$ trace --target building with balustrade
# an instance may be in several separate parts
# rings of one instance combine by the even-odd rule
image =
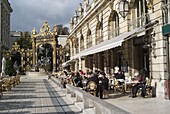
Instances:
[[[2,56],[3,50],[4,50],[8,49],[10,44],[9,44],[10,28],[10,13],[13,11],[11,7],[9,2],[7,1],[9,0],[0,0],[0,61],[2,60]],[[1,61],[0,63],[0,73],[1,71]]]
[[[114,67],[118,66],[121,71],[126,72],[126,75],[133,76],[135,72],[138,72],[144,76],[148,77],[152,79],[152,83],[151,84],[156,97],[165,98],[169,98],[169,75],[170,71],[169,62],[169,34],[170,29],[168,29],[169,17],[169,11],[170,0],[89,0],[84,0],[84,3],[76,10],[76,14],[71,18],[70,25],[70,34],[68,38],[70,46],[71,59],[65,63],[70,64],[72,70],[76,71],[81,70],[85,71],[89,70],[100,70],[104,71],[109,79],[112,79],[114,72]],[[165,30],[165,34],[162,34],[163,26]]]

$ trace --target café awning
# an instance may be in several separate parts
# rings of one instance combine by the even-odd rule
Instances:
[[[129,32],[122,33],[122,34],[116,37],[109,40],[107,40],[97,45],[95,45],[89,48],[84,50],[77,54],[71,57],[71,59],[77,59],[77,58],[93,54],[104,51],[110,49],[114,48],[118,46],[121,46],[123,41],[127,38],[136,33],[138,33],[144,30],[145,30],[145,26],[141,27],[140,27],[133,30]]]
[[[69,66],[67,65],[71,65],[69,64],[75,61],[72,59],[73,60],[69,60],[63,63],[62,66],[63,68]]]

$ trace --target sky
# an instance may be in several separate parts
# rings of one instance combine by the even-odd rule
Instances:
[[[75,14],[75,10],[79,7],[79,3],[83,3],[84,0],[9,0],[9,4],[10,3],[13,10],[13,11],[11,14],[11,31],[22,31],[22,32],[26,31],[30,32],[33,30],[34,26],[38,32],[39,31],[41,26],[42,26],[44,21],[46,20],[51,29],[52,29],[54,25],[63,24],[64,27],[68,27],[69,29],[70,18]]]

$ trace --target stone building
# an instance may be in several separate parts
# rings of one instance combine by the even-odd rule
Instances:
[[[4,50],[8,49],[10,44],[9,43],[10,27],[10,13],[13,11],[11,7],[9,2],[7,1],[9,0],[0,0],[0,62],[2,59],[3,54],[2,56],[2,54]],[[1,61],[0,63],[0,72],[1,70]]]
[[[31,37],[30,33],[28,32],[22,32],[21,37],[26,39],[30,39]]]
[[[29,32],[15,31],[11,31],[10,34],[10,38],[9,42],[10,46],[8,47],[12,48],[13,43],[21,38],[27,39],[31,39],[31,36]]]
[[[22,32],[20,31],[11,31],[10,34],[10,42],[9,40],[10,46],[8,47],[12,48],[13,43],[17,40],[21,38],[21,36]]]
[[[84,0],[84,5],[80,4],[80,7],[76,10],[76,14],[71,18],[70,25],[70,34],[68,38],[70,46],[71,61],[70,59],[69,62],[72,70],[76,71],[80,70],[87,71],[88,69],[95,70],[101,70],[105,72],[109,78],[112,78],[114,71],[114,67],[117,66],[122,70],[120,71],[126,72],[128,76],[133,76],[136,71],[143,75],[147,77],[152,78],[152,85],[155,91],[157,97],[163,98],[168,97],[169,89],[168,91],[169,86],[165,83],[169,80],[169,71],[168,48],[166,38],[162,35],[163,17],[163,12],[162,7],[170,3],[170,1],[166,0],[90,0]],[[121,4],[123,1],[127,3],[127,9],[122,10]]]

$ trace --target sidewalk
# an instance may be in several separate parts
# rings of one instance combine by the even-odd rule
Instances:
[[[14,88],[13,87],[11,91],[4,92],[4,96],[0,99],[0,114],[11,114],[15,113],[18,114],[28,114],[33,113],[33,114],[37,113],[42,114],[82,114],[82,113],[78,107],[74,105],[66,95],[66,93],[65,89],[61,89],[51,80],[47,80],[47,76],[22,76],[21,79],[21,83]],[[156,98],[146,98],[138,97],[134,98],[128,97],[128,95],[125,96],[121,95],[110,94],[110,95],[109,99],[102,99],[124,110],[133,114],[169,114],[170,112],[170,101],[168,100],[164,100]]]
[[[81,114],[81,113],[76,106],[71,103],[65,95],[63,91],[58,88],[54,83],[50,82],[50,80],[47,80],[47,76],[22,76],[21,79],[21,83],[14,88],[13,87],[11,91],[7,91],[3,93],[3,97],[0,100],[0,114],[14,114],[12,113],[21,114],[29,114],[31,113],[36,114],[34,113],[43,114],[67,114],[65,113],[74,114]]]
[[[130,113],[135,114],[169,114],[170,112],[170,101],[168,100],[161,99],[157,98],[149,97],[146,96],[145,98],[141,97],[137,97],[135,98],[129,97],[129,94],[112,94],[114,93],[110,94],[108,99],[102,99],[105,101],[122,109]],[[92,112],[91,114],[93,114]]]
[[[133,114],[169,114],[170,112],[170,100],[165,100],[157,98],[147,97],[149,98],[145,97],[147,98],[140,97],[132,98],[127,95],[115,95],[111,94],[109,98],[110,99],[103,99],[106,101],[120,108]]]

